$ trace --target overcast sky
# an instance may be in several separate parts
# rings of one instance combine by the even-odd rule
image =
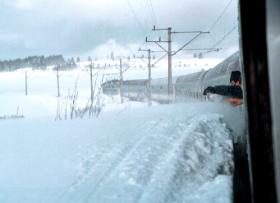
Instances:
[[[224,14],[211,30],[211,35],[203,35],[188,47],[195,48],[210,47],[223,38],[237,23],[237,0],[232,0],[229,5],[229,0],[58,0],[0,0],[0,60],[21,57],[25,57],[31,55],[39,55],[62,54],[66,56],[109,55],[112,50],[116,54],[123,54],[132,53],[137,50],[139,46],[148,47],[143,43],[146,36],[150,39],[155,39],[160,35],[164,40],[167,37],[166,32],[151,32],[153,24],[161,28],[171,27],[175,31],[184,31],[195,30],[208,31],[227,5],[228,6]],[[229,53],[238,48],[237,26],[236,29],[223,40],[217,47],[222,48],[224,53]],[[192,35],[173,35],[174,45],[174,49],[191,39]],[[149,46],[155,46],[150,43]]]

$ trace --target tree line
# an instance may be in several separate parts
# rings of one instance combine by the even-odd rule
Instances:
[[[66,61],[62,55],[52,55],[47,57],[43,56],[31,56],[21,59],[20,58],[12,60],[8,60],[0,61],[0,71],[12,71],[17,70],[23,68],[30,68],[40,70],[44,70],[49,66],[59,66],[64,69],[68,69],[75,68],[76,66],[75,60],[72,58],[67,60]]]

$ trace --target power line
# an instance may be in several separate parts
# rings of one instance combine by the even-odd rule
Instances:
[[[209,34],[210,38],[214,41],[215,44],[216,42],[216,40],[210,32]]]
[[[132,13],[135,20],[143,33],[144,34],[146,34],[146,32],[141,23],[140,22],[140,21],[135,12],[131,5],[129,0],[127,0],[127,2],[128,6]]]
[[[154,9],[153,5],[151,0],[146,0],[149,1],[149,5],[151,6],[151,9],[155,22],[156,27],[158,24],[157,23],[157,19]]]
[[[212,48],[218,47],[216,46],[220,44],[236,29],[237,25],[234,25],[227,33],[222,36],[220,40],[216,40],[210,32],[209,34],[210,36],[214,42],[214,46],[213,44]],[[232,4],[233,0],[229,0],[229,1],[224,8],[221,13],[214,22],[209,28],[209,32],[215,27],[222,18],[228,9],[231,4]]]
[[[215,27],[218,22],[222,17],[230,5],[233,1],[234,0],[230,0],[226,6],[225,7],[221,14],[220,14],[216,20],[208,30],[210,31]]]
[[[148,0],[146,0],[145,3],[149,11],[148,13],[151,15],[149,15],[151,19],[150,22],[152,22],[154,25],[155,21],[151,8],[149,3]],[[154,22],[153,23],[153,21],[154,21]]]
[[[216,47],[218,45],[223,41],[236,29],[237,25],[235,25],[232,29],[228,30],[230,31],[228,32],[218,41],[214,44],[212,48]]]
[[[135,20],[143,34],[147,35],[147,32],[143,27],[139,19],[136,14],[135,10],[133,9],[129,0],[127,0],[128,7],[130,10]],[[144,42],[138,47],[142,47],[145,43],[145,39]],[[130,50],[132,51],[131,48]],[[150,32],[151,34],[151,31]]]
[[[127,0],[127,3],[130,10],[135,20],[142,32],[142,33],[146,35],[146,36],[152,34],[150,33],[154,33],[152,31],[148,32],[147,31],[142,25],[138,17],[137,16],[137,15],[131,4],[129,0]],[[142,48],[142,47],[145,43],[145,39],[144,42],[138,47]],[[156,23],[156,18],[155,21]],[[149,7],[149,4],[148,5]],[[154,15],[155,17],[155,14]],[[151,16],[152,18],[152,15]]]

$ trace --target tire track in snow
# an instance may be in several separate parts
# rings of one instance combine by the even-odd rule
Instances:
[[[82,181],[80,184],[79,180],[75,180],[62,195],[58,198],[61,203],[66,197],[65,202],[86,202],[80,200],[91,196],[92,191],[94,191],[118,164],[125,156],[129,151],[133,149],[134,145],[140,141],[144,137],[141,137],[141,129],[152,122],[146,121],[137,126],[138,132],[139,132],[137,136],[133,135],[134,139],[132,139],[128,144],[127,142],[125,147],[119,149],[115,149],[115,152],[110,151],[107,153],[100,156],[98,160],[90,167],[90,172],[84,177],[78,178]],[[119,134],[124,134],[128,136],[135,132],[135,128],[128,131],[124,131]],[[100,168],[104,168],[103,169],[100,174],[96,174]],[[162,120],[157,120],[154,125],[158,125]],[[78,186],[73,192],[73,186],[77,185],[78,182]],[[150,127],[153,128],[154,126]],[[114,135],[117,136],[119,135]]]
[[[161,161],[164,157],[164,154],[168,153],[169,145],[173,144],[174,140],[178,139],[179,131],[181,130],[180,126],[181,122],[167,121],[163,121],[161,126],[154,126],[159,129],[150,129],[151,132],[144,136],[144,138],[134,146],[133,150],[126,154],[125,158],[119,163],[118,167],[115,168],[96,190],[92,194],[89,198],[87,202],[93,201],[107,201],[103,199],[99,200],[98,198],[109,198],[104,196],[104,191],[112,191],[112,185],[114,185],[113,191],[123,198],[131,198],[126,202],[137,202],[142,196],[147,184],[151,181],[151,176],[155,171],[160,170],[157,163]],[[130,195],[125,188],[126,183],[132,187],[136,188],[133,193],[132,197],[128,196]],[[115,202],[111,200],[110,202]],[[94,198],[92,197],[97,196]]]
[[[89,154],[92,154],[88,156],[81,164],[86,164],[88,169],[86,172],[78,176],[67,188],[57,199],[61,201],[69,196],[74,196],[78,193],[77,190],[82,190],[79,186],[86,188],[85,185],[93,175],[95,171],[99,168],[102,163],[108,163],[112,158],[113,157],[109,155],[118,155],[118,153],[112,153],[112,151],[105,151],[105,149],[98,149],[98,154],[97,156],[94,152]],[[117,136],[121,134],[130,134],[130,131],[124,131],[114,136]],[[145,125],[146,121],[137,126],[137,128],[140,128]],[[89,145],[91,146],[89,146],[85,148],[89,149],[93,146]],[[96,160],[92,161],[91,161],[94,157],[95,159]],[[104,153],[100,153],[100,150],[104,151],[102,152]]]
[[[116,158],[107,170],[101,175],[99,179],[94,186],[94,188],[92,188],[92,193],[88,194],[85,199],[85,202],[89,202],[91,198],[101,186],[110,175],[122,162],[136,147],[140,145],[141,146],[142,141],[146,139],[146,137],[145,137],[151,129],[152,129],[159,125],[162,121],[162,119],[158,119],[155,123],[150,122],[147,123],[150,125],[152,123],[152,124],[153,125],[148,128],[145,126],[146,127],[144,131],[139,130],[138,133],[140,135],[140,139],[137,139],[137,141],[132,141],[131,143],[127,144],[126,145],[125,150],[122,151]],[[144,133],[144,136],[141,136],[141,134],[143,135]]]

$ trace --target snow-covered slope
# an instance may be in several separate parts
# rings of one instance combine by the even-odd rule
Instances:
[[[20,202],[24,203],[51,202],[169,202],[231,202],[232,143],[231,134],[224,122],[223,117],[213,113],[214,106],[206,103],[187,104],[131,108],[125,110],[105,112],[97,119],[53,122],[49,120],[32,119],[13,121],[1,121],[0,153],[1,157],[0,176],[0,202]],[[207,113],[201,116],[201,112]],[[200,112],[195,111],[200,108]]]

